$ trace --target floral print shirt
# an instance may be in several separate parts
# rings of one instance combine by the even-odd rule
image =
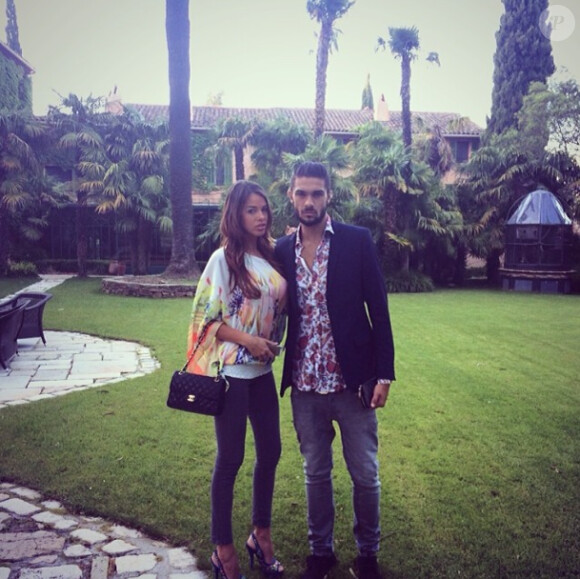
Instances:
[[[322,394],[342,391],[346,388],[337,357],[326,300],[328,261],[331,237],[334,233],[331,221],[328,216],[325,231],[321,242],[317,249],[311,271],[302,255],[303,247],[299,230],[296,236],[296,266],[298,301],[301,313],[300,320],[300,330],[293,364],[293,383],[299,391],[312,391]]]
[[[253,277],[261,291],[261,296],[257,300],[244,297],[239,287],[231,287],[230,274],[223,247],[212,254],[200,278],[193,303],[191,323],[189,329],[187,355],[188,361],[187,370],[196,374],[215,375],[217,368],[224,365],[245,364],[265,365],[265,363],[254,358],[247,349],[236,343],[219,340],[216,335],[221,324],[225,323],[232,328],[278,342],[282,340],[285,328],[287,283],[283,276],[274,269],[266,259],[248,254],[245,255],[246,267]],[[201,341],[194,358],[190,359],[198,341]]]

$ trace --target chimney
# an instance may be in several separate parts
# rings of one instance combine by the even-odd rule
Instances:
[[[109,94],[106,101],[105,110],[109,113],[113,115],[119,115],[123,113],[124,108],[121,101],[121,96],[119,91],[118,93],[117,85],[115,85],[113,90]]]
[[[375,109],[375,121],[381,121],[386,122],[390,120],[390,114],[387,103],[385,99],[384,94],[381,94],[381,97]]]

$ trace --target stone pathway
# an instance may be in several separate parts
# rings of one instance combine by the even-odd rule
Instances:
[[[40,280],[18,291],[15,295],[22,292],[46,292],[53,287],[62,284],[65,280],[75,276],[68,274],[43,274]],[[8,299],[14,296],[10,295],[1,299]]]
[[[0,409],[7,406],[64,394],[78,390],[142,376],[153,371],[159,367],[158,362],[152,357],[149,349],[138,343],[115,340],[107,340],[79,333],[45,331],[46,345],[38,337],[18,341],[18,353],[10,362],[7,369],[0,369]],[[38,282],[20,291],[33,292],[46,292],[71,276],[65,275],[46,275]],[[52,300],[47,303],[46,308],[50,308],[54,304]]]
[[[208,576],[197,569],[195,558],[188,551],[148,538],[139,532],[102,519],[77,516],[67,512],[59,502],[46,500],[35,490],[0,481],[0,579],[126,579],[136,577],[143,579],[202,579]],[[0,411],[9,406],[26,403],[144,375],[160,367],[148,349],[137,343],[102,339],[78,333],[45,331],[46,347],[40,339],[19,340],[19,355],[12,359],[7,370],[0,369]],[[42,280],[20,291],[47,291],[70,276],[44,276]]]
[[[158,361],[152,357],[149,349],[138,343],[104,339],[79,333],[45,331],[46,345],[38,338],[19,340],[19,352],[10,362],[6,370],[0,368],[0,407],[34,401],[75,391],[141,376],[153,371],[159,367]]]
[[[76,516],[68,513],[59,502],[44,500],[35,490],[2,482],[0,486],[0,579],[120,579],[136,577],[143,579],[167,578],[172,579],[204,579],[208,576],[197,569],[196,560],[187,550],[149,539],[139,532],[98,518]]]

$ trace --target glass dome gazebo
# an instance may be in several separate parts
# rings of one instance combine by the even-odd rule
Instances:
[[[503,290],[536,291],[548,293],[569,293],[571,273],[569,258],[572,241],[572,223],[556,197],[549,191],[540,189],[529,193],[520,203],[505,225],[505,252],[504,267],[500,269]]]

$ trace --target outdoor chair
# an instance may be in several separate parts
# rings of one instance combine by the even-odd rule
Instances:
[[[0,312],[0,364],[5,370],[9,362],[17,352],[17,339],[23,320],[27,301],[21,300],[21,304],[17,304],[10,308]]]
[[[0,302],[0,314],[2,314],[13,309],[16,306],[17,302],[17,297],[15,296],[1,301]]]
[[[25,302],[23,322],[17,337],[19,339],[36,337],[40,337],[45,345],[46,341],[43,331],[43,313],[46,303],[52,298],[52,294],[37,292],[23,292],[16,295],[17,304]]]

